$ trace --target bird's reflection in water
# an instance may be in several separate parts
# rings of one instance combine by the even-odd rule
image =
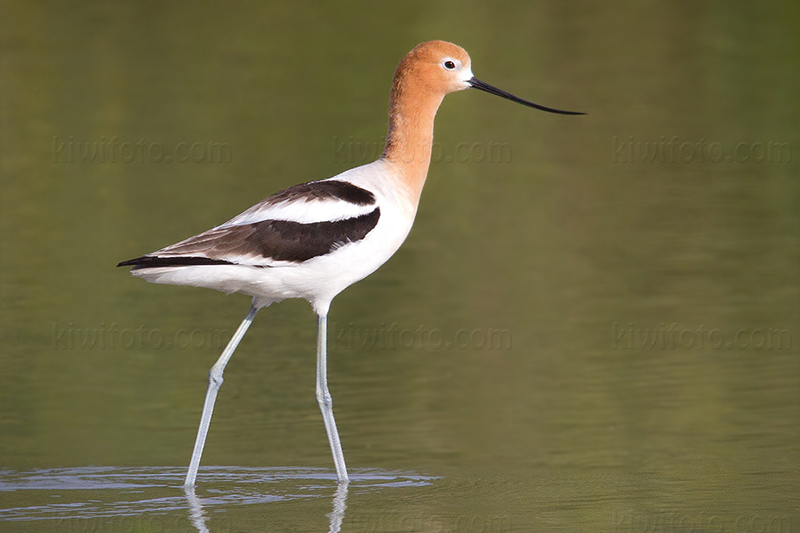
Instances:
[[[333,499],[333,511],[327,515],[330,522],[329,533],[337,533],[340,531],[344,518],[346,507],[346,502],[348,491],[348,482],[344,481],[339,483]]]
[[[329,533],[339,533],[344,520],[348,490],[348,482],[341,482],[338,485],[333,498],[333,511],[327,514],[329,520]],[[211,533],[206,525],[207,515],[203,508],[201,499],[196,495],[194,487],[188,487],[184,486],[184,491],[186,495],[190,510],[189,518],[192,524],[199,533]]]
[[[199,533],[210,533],[205,523],[207,517],[201,503],[200,499],[196,496],[194,487],[183,486],[190,508],[190,520]]]

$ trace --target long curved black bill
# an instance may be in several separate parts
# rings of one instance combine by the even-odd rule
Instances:
[[[568,115],[584,115],[587,113],[561,110],[540,105],[520,98],[486,83],[474,77],[467,81],[472,87],[486,92],[533,108],[552,113]]]

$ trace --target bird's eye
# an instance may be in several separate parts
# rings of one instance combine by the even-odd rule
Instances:
[[[449,60],[446,60],[443,65],[447,70],[451,70],[455,69],[456,66],[454,62]]]

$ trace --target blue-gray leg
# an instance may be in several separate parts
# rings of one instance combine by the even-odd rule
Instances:
[[[217,361],[211,369],[209,373],[207,392],[197,436],[192,456],[184,485],[189,487],[194,486],[215,403],[216,397],[223,380],[224,369],[253,320],[259,308],[252,306],[240,325]]]
[[[316,397],[321,411],[329,441],[339,482],[344,483],[349,481],[341,445],[332,410],[332,400],[327,383],[327,366],[326,355],[327,333],[327,315],[318,315],[317,365],[316,380]]]

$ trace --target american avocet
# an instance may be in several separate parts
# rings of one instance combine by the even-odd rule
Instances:
[[[390,96],[388,134],[383,154],[378,160],[327,179],[295,185],[273,195],[221,225],[149,254],[122,262],[117,266],[132,266],[132,274],[153,283],[187,285],[217,289],[228,293],[239,292],[252,297],[252,306],[209,374],[207,393],[185,485],[194,485],[223,370],[259,309],[288,298],[308,299],[318,318],[316,396],[323,417],[339,482],[349,481],[333,413],[326,372],[326,327],[331,300],[347,287],[372,273],[393,255],[411,230],[431,159],[434,117],[445,95],[472,87],[547,112],[571,115],[584,114],[545,107],[517,97],[474,78],[468,53],[457,45],[440,40],[419,44],[402,59],[395,73]]]

